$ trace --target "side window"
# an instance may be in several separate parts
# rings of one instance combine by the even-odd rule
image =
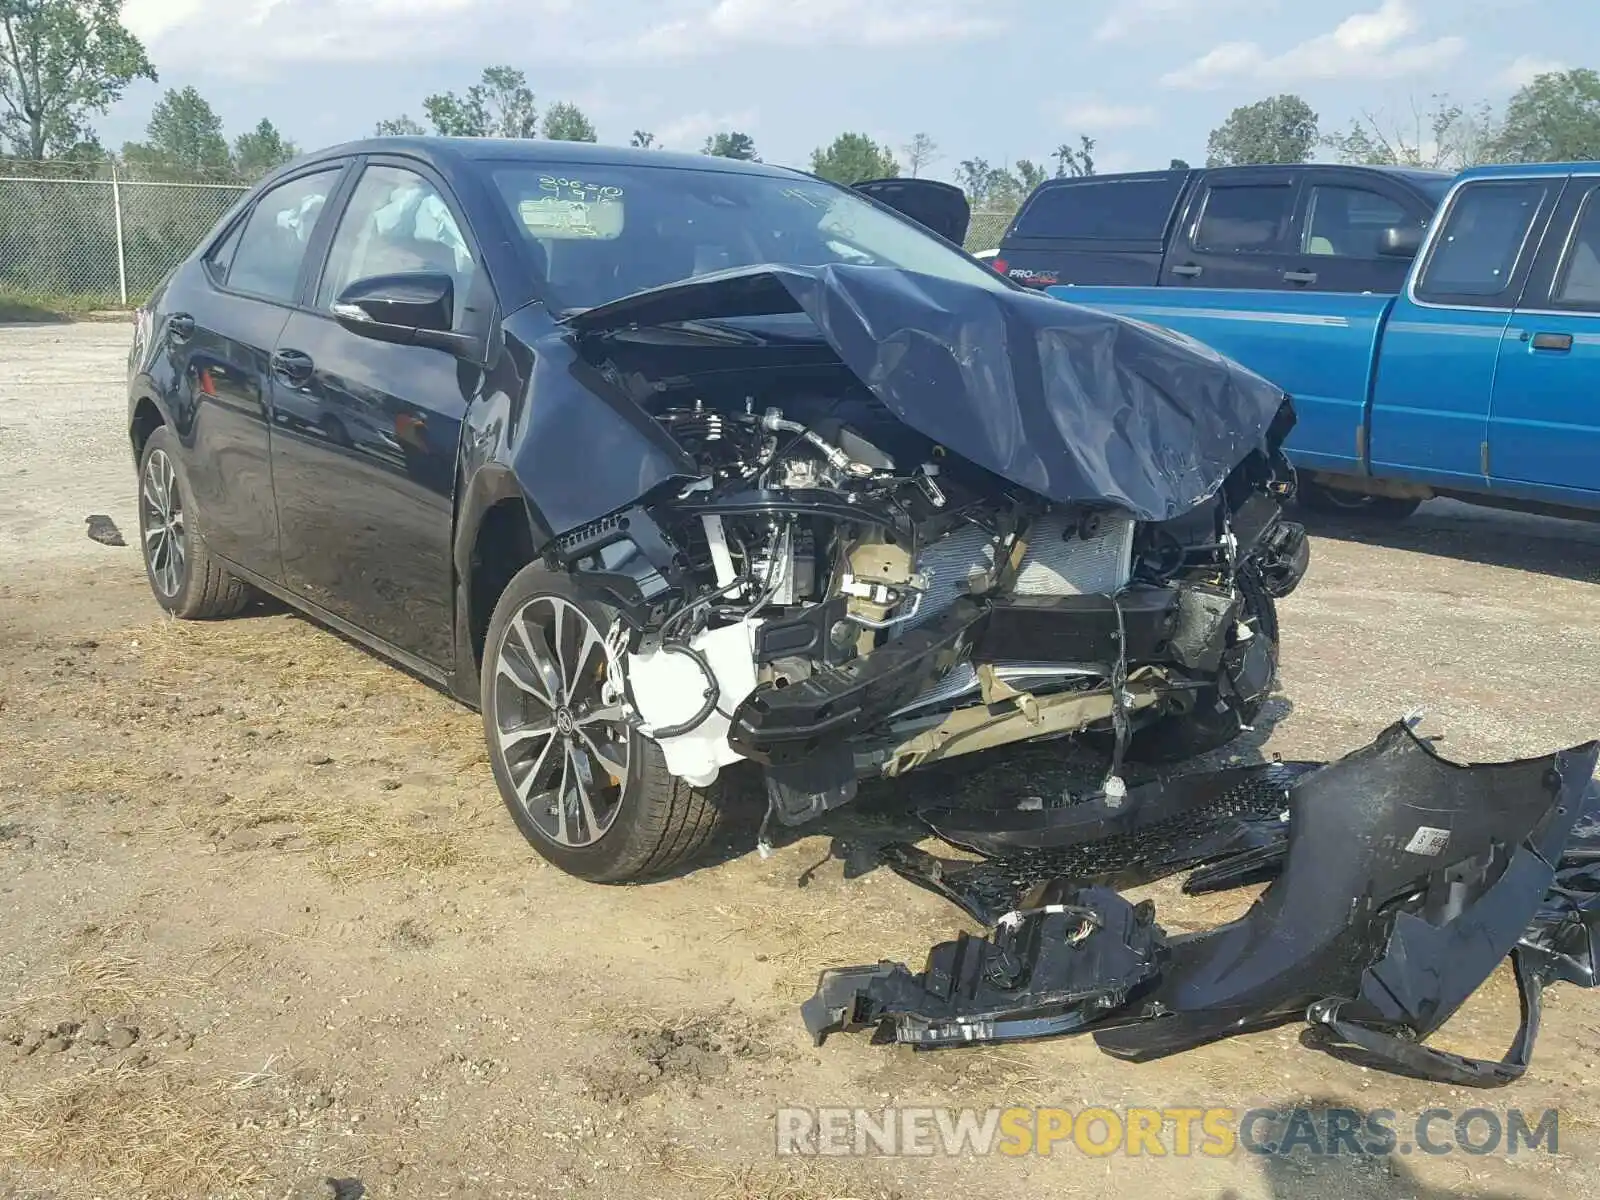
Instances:
[[[1196,250],[1219,253],[1271,252],[1280,248],[1292,217],[1295,188],[1289,184],[1242,184],[1210,188],[1194,237]]]
[[[1077,181],[1049,184],[1039,189],[1017,219],[1011,236],[1090,240],[1159,240],[1164,236],[1175,205],[1187,180],[1186,173],[1140,179],[1101,182]]]
[[[235,223],[223,239],[215,245],[204,260],[214,279],[219,282],[226,279],[246,223],[241,219]]]
[[[453,278],[458,326],[477,268],[463,234],[439,191],[421,176],[409,170],[388,166],[370,166],[365,170],[340,221],[316,298],[318,307],[326,310],[352,282],[373,276],[409,272],[441,272]]]
[[[1381,235],[1386,229],[1420,224],[1409,216],[1401,204],[1379,193],[1361,188],[1330,185],[1313,186],[1301,253],[1311,256],[1333,256],[1361,259],[1378,258]]]
[[[1594,188],[1584,199],[1575,230],[1563,262],[1558,271],[1552,297],[1556,306],[1600,313],[1600,188]]]
[[[293,179],[268,191],[258,200],[233,251],[227,281],[230,288],[277,301],[293,302],[300,270],[320,214],[340,175],[340,167]]]
[[[1519,262],[1526,256],[1530,233],[1550,185],[1542,181],[1527,180],[1468,184],[1458,191],[1430,250],[1414,291],[1419,299],[1439,303],[1486,307],[1509,305]]]

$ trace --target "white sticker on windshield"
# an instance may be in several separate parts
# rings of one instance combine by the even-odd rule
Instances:
[[[1451,835],[1449,830],[1425,826],[1420,826],[1406,847],[1408,853],[1432,857],[1442,854],[1448,847]]]

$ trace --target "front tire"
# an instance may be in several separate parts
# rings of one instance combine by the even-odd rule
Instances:
[[[183,620],[219,619],[237,615],[251,600],[253,591],[212,557],[196,525],[193,496],[176,437],[165,425],[150,436],[140,458],[138,507],[141,552],[152,592],[165,610]]]
[[[670,774],[660,748],[629,724],[620,699],[611,688],[606,639],[615,612],[581,594],[568,577],[534,563],[516,574],[498,601],[484,645],[480,700],[489,756],[497,786],[517,826],[542,857],[569,874],[596,883],[627,883],[661,877],[697,858],[721,831],[720,790],[695,788]]]

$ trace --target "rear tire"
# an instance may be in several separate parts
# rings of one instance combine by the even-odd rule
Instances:
[[[1401,521],[1415,513],[1422,503],[1421,499],[1374,495],[1327,486],[1308,479],[1301,479],[1298,486],[1298,501],[1311,510],[1329,514],[1389,521]]]
[[[497,603],[485,641],[480,700],[490,761],[499,791],[519,829],[542,857],[572,876],[596,883],[639,882],[664,876],[697,858],[723,829],[722,788],[696,789],[669,773],[660,748],[627,723],[607,683],[605,637],[616,613],[581,593],[566,576],[536,563],[525,567],[510,582]]]
[[[1258,717],[1265,704],[1266,696],[1242,709],[1222,704],[1220,687],[1212,686],[1199,691],[1192,711],[1167,716],[1131,735],[1127,755],[1128,761],[1154,765],[1177,763],[1205,755],[1229,745]],[[1279,648],[1279,626],[1275,602],[1252,572],[1244,571],[1237,579],[1244,602],[1241,618],[1260,636],[1268,639],[1272,650],[1275,683]]]
[[[141,553],[152,592],[165,610],[184,621],[234,617],[248,605],[255,592],[212,557],[200,532],[193,497],[177,438],[165,425],[149,436],[140,459],[138,504]]]

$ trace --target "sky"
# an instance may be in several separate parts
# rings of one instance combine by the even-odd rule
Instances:
[[[124,21],[144,40],[161,82],[134,86],[96,127],[108,146],[138,139],[163,89],[193,85],[215,106],[231,137],[265,116],[306,150],[369,135],[378,120],[405,112],[421,119],[424,95],[467,87],[488,64],[523,69],[542,109],[559,100],[577,102],[596,123],[602,142],[625,143],[635,129],[650,130],[671,148],[696,149],[713,129],[749,132],[766,161],[805,166],[813,148],[850,129],[898,147],[925,131],[940,147],[929,174],[948,177],[962,159],[1044,161],[1061,142],[1093,135],[1100,171],[1164,167],[1174,157],[1203,162],[1207,134],[1235,107],[1284,91],[1298,92],[1320,113],[1323,131],[1342,129],[1364,111],[1405,118],[1439,92],[1460,101],[1500,103],[1539,71],[1600,64],[1600,4],[1593,0],[126,0]]]

